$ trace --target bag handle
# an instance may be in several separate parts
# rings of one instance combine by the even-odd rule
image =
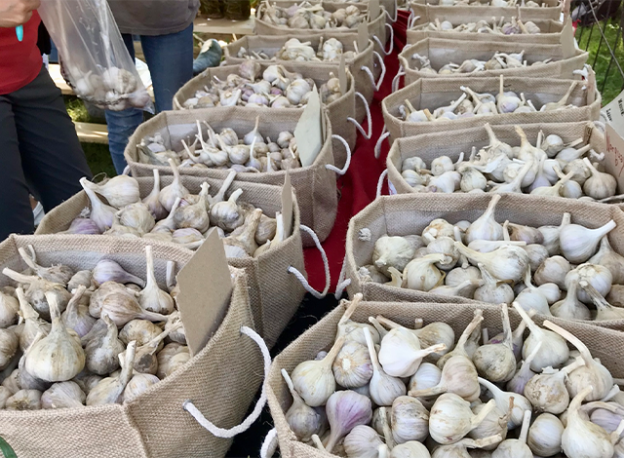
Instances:
[[[380,76],[377,82],[375,82],[373,73],[368,66],[361,66],[361,70],[368,74],[372,85],[375,91],[379,90],[384,79],[386,72],[386,67],[383,59],[379,53],[375,51],[373,51],[374,56],[376,57],[381,68]]]
[[[398,17],[398,0],[394,0],[394,18],[391,17],[388,11],[389,10],[384,10],[386,15],[391,22],[396,22]]]
[[[402,65],[400,65],[399,69],[392,82],[392,91],[394,92],[398,91],[398,87],[400,82],[401,77],[406,75],[405,70],[404,70]]]
[[[240,333],[246,335],[254,341],[258,346],[262,353],[264,362],[264,379],[262,387],[261,395],[252,412],[242,423],[229,429],[225,429],[218,427],[208,420],[196,407],[192,401],[188,400],[183,403],[183,409],[187,411],[200,425],[216,437],[228,439],[248,430],[251,425],[259,418],[267,402],[267,397],[268,379],[271,366],[271,356],[269,350],[261,336],[252,329],[246,326],[240,328]]]
[[[366,117],[368,129],[367,128],[368,132],[365,132],[364,130],[357,120],[351,117],[347,117],[348,121],[352,122],[359,131],[366,139],[370,139],[372,135],[372,119],[368,103],[366,99],[360,92],[356,92],[356,96],[358,96],[364,105],[366,112]]]
[[[334,296],[336,300],[340,300],[346,287],[351,284],[351,279],[345,279],[346,273],[346,253],[344,258],[338,282]]]
[[[385,124],[384,123],[384,127],[380,136],[378,139],[374,148],[374,154],[376,159],[379,159],[381,152],[381,148],[383,141],[389,138],[390,134],[387,130],[387,128]]]
[[[376,198],[379,198],[382,194],[382,190],[384,179],[387,177],[388,173],[388,169],[386,168],[381,174],[378,181],[376,193]]]
[[[260,453],[260,458],[268,458],[272,457],[275,453],[277,449],[278,445],[277,436],[277,432],[276,428],[272,428],[267,434],[263,442]]]
[[[392,53],[394,46],[393,39],[394,41],[394,31],[391,25],[384,23],[385,27],[390,30],[390,46],[388,50],[385,49],[385,45],[382,44],[379,38],[375,35],[373,35],[372,39],[379,45],[384,55],[388,55]]]
[[[412,29],[415,25],[415,22],[420,19],[421,16],[419,14],[418,16],[414,15],[414,13],[412,9],[409,17],[408,20],[408,29]]]
[[[317,248],[321,254],[324,266],[326,284],[322,293],[320,293],[310,286],[306,278],[301,273],[299,270],[292,266],[288,267],[287,272],[293,274],[300,282],[306,291],[316,298],[321,299],[327,295],[331,284],[331,277],[328,259],[325,251],[322,246],[318,237],[312,229],[302,224],[301,223],[300,229],[311,236]]]
[[[179,100],[178,102],[177,97],[174,97],[173,100],[173,104],[177,110],[182,110],[185,108],[181,106]]]
[[[326,169],[333,171],[339,175],[344,175],[347,171],[350,165],[352,155],[351,150],[348,144],[342,136],[336,134],[332,134],[332,138],[333,138],[342,142],[346,150],[347,154],[347,159],[343,168],[339,169],[330,163],[325,165]]]

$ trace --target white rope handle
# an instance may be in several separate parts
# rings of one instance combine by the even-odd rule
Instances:
[[[381,196],[383,184],[384,179],[387,177],[388,173],[387,167],[381,174],[378,181],[376,195],[377,198]]]
[[[394,92],[398,91],[398,87],[400,82],[400,78],[406,74],[404,70],[402,65],[400,65],[399,69],[392,82],[392,91]]]
[[[394,10],[395,10],[394,14],[394,18],[391,17],[388,11],[389,10],[384,10],[386,15],[390,21],[394,23],[397,20],[398,16],[398,0],[395,0],[394,3]]]
[[[390,134],[387,130],[386,126],[384,124],[384,128],[381,134],[376,143],[374,150],[374,154],[376,159],[379,159],[381,152],[381,148],[383,141],[389,138]]]
[[[347,142],[341,136],[336,134],[332,134],[332,138],[333,138],[342,142],[346,150],[347,154],[347,159],[343,168],[339,169],[330,163],[325,165],[326,169],[333,171],[339,175],[344,175],[347,171],[350,165],[352,153],[350,148]]]
[[[384,61],[384,60],[378,52],[374,51],[373,52],[374,56],[377,58],[379,63],[381,67],[381,71],[380,76],[375,86],[377,91],[378,90],[379,90],[382,84],[386,74],[386,67]]]
[[[173,98],[173,103],[175,106],[177,110],[183,110],[184,108],[179,102],[176,97]]]
[[[267,434],[263,442],[262,447],[260,453],[260,458],[268,458],[272,457],[275,453],[277,449],[278,444],[277,437],[277,432],[276,428],[272,428]]]
[[[390,33],[390,48],[387,52],[387,54],[391,54],[393,52],[394,46],[394,32],[393,27],[389,24],[386,23],[385,26],[389,31]]]
[[[251,338],[258,346],[262,353],[264,361],[264,379],[260,398],[256,404],[252,412],[241,424],[229,429],[225,429],[218,427],[208,420],[196,407],[192,401],[188,400],[183,403],[183,409],[187,411],[198,423],[212,434],[217,437],[228,439],[248,430],[251,425],[260,417],[263,409],[267,402],[267,395],[268,379],[271,366],[271,358],[269,350],[261,336],[257,334],[254,330],[244,325],[239,332]]]
[[[336,290],[334,295],[335,299],[340,300],[344,291],[351,283],[351,279],[345,279],[346,273],[346,253],[344,258]]]
[[[372,87],[373,85],[374,90],[378,90],[377,89],[374,76],[372,72],[368,66],[361,66],[360,69],[361,70],[365,72],[369,77]]]
[[[419,20],[421,16],[419,14],[418,16],[414,15],[414,13],[412,9],[411,11],[410,18],[411,18],[408,22],[408,29],[412,29],[415,25],[416,21],[418,21]]]
[[[306,291],[318,299],[324,298],[328,293],[331,283],[331,277],[327,255],[314,231],[301,223],[300,229],[311,236],[318,250],[320,251],[324,265],[326,284],[322,293],[320,293],[311,287],[306,279],[299,270],[292,266],[288,267],[287,271],[295,276],[300,282]]]
[[[370,139],[372,135],[372,119],[368,102],[364,96],[360,92],[356,92],[356,96],[358,96],[364,105],[366,113],[366,117],[368,132],[365,132],[359,122],[355,119],[351,117],[347,117],[348,122],[352,122],[359,131],[366,139]]]

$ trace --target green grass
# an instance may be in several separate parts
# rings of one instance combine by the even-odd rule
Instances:
[[[596,76],[598,89],[602,91],[603,105],[608,103],[616,97],[622,90],[624,81],[615,63],[612,63],[609,70],[609,63],[611,60],[611,55],[604,41],[600,44],[601,35],[596,24],[590,38],[590,31],[591,27],[578,27],[576,33],[580,48],[589,52],[589,56],[588,63],[593,66]],[[624,47],[621,32],[618,39],[618,29],[617,20],[611,20],[604,31],[608,41],[613,50],[620,65],[624,67]],[[621,15],[619,12],[615,17],[619,19]],[[604,22],[600,22],[600,26],[604,27]],[[600,50],[599,55],[596,57],[600,45]],[[606,77],[606,83],[602,88]]]

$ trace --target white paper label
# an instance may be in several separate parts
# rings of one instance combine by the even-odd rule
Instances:
[[[320,152],[323,144],[321,122],[321,108],[320,97],[317,89],[315,85],[314,87],[305,108],[298,122],[294,132],[297,144],[297,150],[303,167],[312,165]]]
[[[606,123],[610,124],[613,128],[620,136],[624,137],[624,91],[601,110],[601,116]]]

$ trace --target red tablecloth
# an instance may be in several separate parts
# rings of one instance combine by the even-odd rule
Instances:
[[[384,142],[380,159],[375,159],[374,154],[375,143],[380,135],[384,124],[381,108],[381,101],[392,92],[392,80],[399,68],[398,55],[405,45],[408,14],[400,10],[397,21],[394,25],[394,48],[392,53],[385,58],[385,63],[387,70],[383,83],[370,106],[373,123],[373,135],[369,141],[359,135],[350,166],[346,174],[338,179],[339,202],[337,216],[333,230],[323,244],[328,257],[331,274],[332,285],[330,290],[334,291],[341,269],[345,253],[345,243],[348,224],[350,219],[375,199],[377,183],[380,175],[385,168],[385,161],[388,151],[388,144]],[[305,252],[305,262],[310,284],[317,290],[322,291],[325,284],[325,278],[322,257],[316,248],[307,248]],[[387,195],[387,183],[382,191]]]

